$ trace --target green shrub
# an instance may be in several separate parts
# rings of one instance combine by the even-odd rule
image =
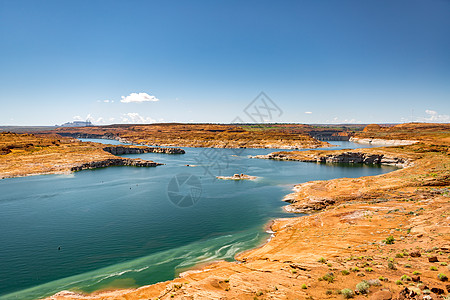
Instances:
[[[396,258],[403,258],[404,257],[403,253],[397,253],[396,256]]]
[[[356,290],[362,294],[364,294],[368,293],[368,291],[370,287],[370,285],[365,281],[363,281],[359,283],[356,286]]]
[[[407,275],[402,275],[401,278],[402,281],[411,281],[412,280],[411,277],[410,277]]]
[[[322,257],[320,258],[319,258],[318,262],[322,263],[326,263],[326,259]]]
[[[389,244],[394,244],[395,239],[394,238],[391,234],[390,236],[389,236],[384,240],[383,241],[384,243]]]
[[[397,280],[395,283],[398,285],[403,285],[403,282],[401,280]]]
[[[441,281],[448,281],[448,278],[445,274],[441,273],[439,274],[438,275],[438,279]]]
[[[333,291],[332,293],[332,290],[327,290],[326,293],[326,295],[332,295]]]
[[[397,269],[394,263],[393,262],[389,262],[388,264],[388,268],[392,270],[396,270]]]
[[[306,284],[302,284],[301,288],[303,289],[307,289],[307,285]]]
[[[334,282],[334,280],[335,278],[333,273],[329,273],[325,274],[322,278],[322,280],[324,280],[330,283]]]
[[[435,271],[437,271],[437,267],[433,266],[432,267],[431,265],[430,270]]]
[[[419,275],[422,274],[418,271],[415,271],[411,274],[415,275]]]
[[[443,266],[447,266],[447,263],[445,262],[441,262],[440,265]]]
[[[353,267],[355,268],[351,268],[351,271],[355,272],[359,272],[359,268],[357,267]]]
[[[373,269],[369,267],[365,269],[367,272],[372,272],[373,270]]]
[[[348,275],[351,273],[347,270],[342,270],[341,273],[343,275]]]
[[[341,293],[345,299],[353,298],[354,296],[354,292],[350,289],[346,288],[341,290]]]
[[[405,264],[404,267],[407,268],[411,268],[411,265],[409,264]]]

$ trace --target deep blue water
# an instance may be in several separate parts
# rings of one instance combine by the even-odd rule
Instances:
[[[232,260],[237,253],[258,246],[269,238],[264,227],[271,219],[296,215],[283,213],[281,199],[290,192],[294,184],[314,180],[375,175],[391,171],[392,167],[337,165],[251,159],[248,155],[267,154],[275,149],[229,149],[185,148],[186,155],[151,154],[129,155],[167,164],[153,168],[115,167],[77,172],[70,175],[47,175],[0,180],[0,299],[35,299],[66,289],[90,292],[98,289],[140,286],[174,278],[179,273],[195,265],[220,259]],[[243,173],[259,177],[254,181],[239,181],[217,180],[214,176],[235,174]],[[346,148],[353,148],[362,146],[346,142],[332,142]]]

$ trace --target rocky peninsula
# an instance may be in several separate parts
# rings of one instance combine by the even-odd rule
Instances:
[[[81,142],[72,138],[50,135],[21,134],[11,133],[0,133],[0,179],[14,177],[45,174],[61,174],[88,169],[116,166],[155,167],[162,164],[147,160],[126,158],[119,157],[116,155],[129,154],[154,153],[181,154],[185,153],[183,149],[177,148],[122,146],[105,145],[96,143],[86,142]]]
[[[353,151],[344,150],[328,151],[303,151],[281,152],[276,152],[265,155],[259,155],[253,156],[250,158],[281,160],[289,160],[306,162],[327,163],[347,163],[356,164],[360,163],[365,164],[375,164],[388,165],[400,167],[406,167],[413,163],[410,158],[400,157],[402,155],[396,155],[388,154],[385,152],[377,150],[376,151],[368,149],[360,149]]]

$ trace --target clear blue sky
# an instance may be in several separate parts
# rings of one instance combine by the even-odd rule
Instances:
[[[150,122],[229,122],[239,115],[245,121],[244,108],[263,90],[284,113],[272,121],[305,123],[378,122],[398,122],[414,120],[450,122],[450,0],[297,1],[100,1],[0,0],[0,125],[53,125],[89,116],[95,123]]]

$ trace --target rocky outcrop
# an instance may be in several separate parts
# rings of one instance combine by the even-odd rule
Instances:
[[[404,167],[409,166],[412,162],[409,160],[404,158],[381,154],[373,154],[361,152],[348,151],[348,152],[332,154],[319,155],[311,155],[300,158],[296,157],[292,157],[287,154],[283,153],[271,153],[267,155],[261,155],[253,156],[252,158],[270,159],[281,160],[288,160],[308,162],[327,163],[353,163],[374,164],[393,165],[391,166]]]
[[[370,145],[389,146],[398,146],[411,145],[419,142],[420,141],[410,140],[398,140],[386,139],[366,138],[358,138],[352,137],[348,140],[351,142],[362,144]]]
[[[102,168],[112,166],[124,166],[147,167],[155,167],[159,165],[164,165],[162,164],[151,161],[139,159],[119,158],[114,159],[107,159],[98,161],[94,161],[75,166],[71,168],[72,172],[90,169]]]
[[[258,178],[256,176],[252,176],[244,174],[240,173],[242,174],[235,174],[232,176],[219,176],[215,177],[218,179],[229,180],[254,180]]]
[[[185,152],[183,149],[179,148],[156,147],[137,147],[115,146],[109,146],[104,148],[103,149],[103,150],[110,153],[114,155],[132,154],[155,153],[178,154],[184,154]]]

